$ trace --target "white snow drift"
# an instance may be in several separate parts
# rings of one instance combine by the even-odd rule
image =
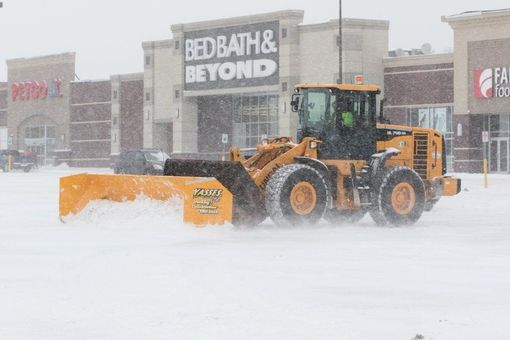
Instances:
[[[463,175],[465,189],[460,196],[444,199],[415,226],[406,228],[379,228],[367,217],[358,226],[332,226],[325,223],[310,228],[278,229],[268,221],[259,228],[239,230],[229,226],[198,229],[182,224],[179,209],[170,204],[145,200],[134,203],[97,202],[65,225],[57,219],[58,177],[74,171],[66,168],[26,173],[0,173],[0,339],[375,339],[410,339],[421,333],[427,339],[510,339],[510,211],[508,203],[510,176],[492,176],[489,190],[483,190],[481,176]]]

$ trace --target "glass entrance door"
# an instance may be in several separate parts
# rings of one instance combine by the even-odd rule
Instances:
[[[43,145],[34,145],[32,146],[28,146],[27,149],[28,150],[33,153],[33,159],[35,163],[37,166],[44,165],[46,160],[45,153],[45,146]]]
[[[27,126],[25,129],[25,133],[24,144],[26,149],[31,151],[37,161],[38,165],[45,165],[50,164],[50,159],[49,157],[54,149],[56,144],[56,126],[42,125],[40,126]]]
[[[492,138],[490,144],[490,171],[496,173],[509,173],[509,142],[507,138]]]

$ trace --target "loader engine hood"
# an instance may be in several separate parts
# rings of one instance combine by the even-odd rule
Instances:
[[[394,125],[382,124],[378,124],[377,127],[378,141],[385,140],[390,140],[396,137],[405,136],[409,136],[413,134],[413,128],[405,126]]]

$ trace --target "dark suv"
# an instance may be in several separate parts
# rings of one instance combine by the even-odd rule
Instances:
[[[23,170],[24,172],[28,172],[35,167],[34,157],[26,157],[23,153],[16,150],[0,150],[0,168],[5,172],[7,172],[9,164],[9,157],[11,157],[11,170]]]
[[[131,174],[154,175],[163,175],[163,171],[165,162],[169,157],[165,152],[155,149],[138,149],[136,150],[128,150],[121,152],[118,160],[114,165],[114,173],[119,174]]]

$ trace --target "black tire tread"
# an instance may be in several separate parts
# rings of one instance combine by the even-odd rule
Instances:
[[[375,194],[372,202],[372,206],[369,212],[372,218],[377,225],[383,226],[388,224],[399,225],[407,225],[414,224],[421,216],[423,212],[425,204],[425,188],[420,176],[412,169],[404,166],[397,166],[388,169],[380,178],[379,181],[375,181],[376,186],[374,189]],[[388,211],[386,208],[389,204],[388,202],[384,202],[384,196],[389,185],[397,178],[404,176],[402,175],[408,176],[413,180],[417,197],[416,211],[413,211],[413,215],[408,218],[402,217]]]
[[[318,213],[321,216],[308,222],[311,224],[317,222],[322,216],[329,202],[330,195],[328,191],[328,187],[325,180],[318,171],[309,166],[302,164],[291,164],[278,169],[271,177],[266,187],[266,198],[265,203],[267,212],[275,224],[280,225],[289,225],[294,223],[291,217],[286,215],[281,204],[281,194],[289,177],[298,171],[305,169],[319,178],[322,182],[326,195],[326,203],[320,205],[324,205],[323,211]],[[319,196],[317,200],[321,200]]]

